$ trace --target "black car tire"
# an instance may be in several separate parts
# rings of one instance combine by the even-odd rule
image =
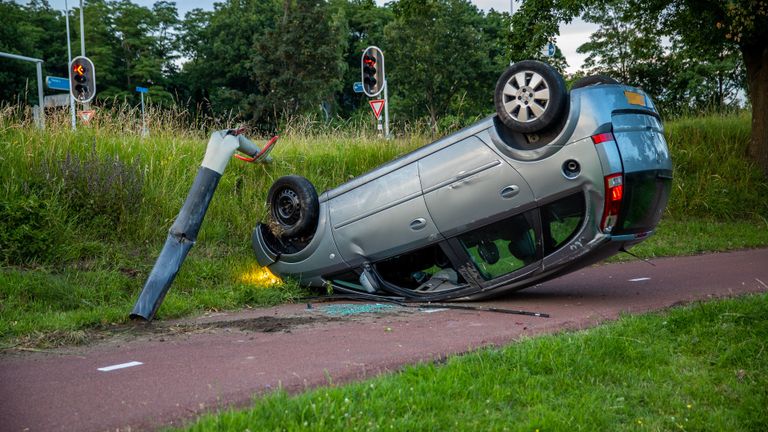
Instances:
[[[497,82],[494,94],[494,101],[498,117],[502,123],[514,132],[525,133],[532,133],[541,131],[559,122],[561,113],[567,104],[567,93],[565,83],[561,75],[553,68],[545,63],[532,60],[527,60],[512,64],[502,75]]]
[[[597,84],[620,84],[617,80],[605,75],[592,75],[590,76],[584,77],[578,80],[573,84],[571,89],[573,90],[584,87]]]
[[[319,200],[315,189],[311,182],[302,176],[290,175],[279,178],[275,181],[268,192],[267,201],[269,208],[270,221],[269,226],[273,234],[278,237],[285,238],[299,237],[313,234],[317,226],[319,214]]]

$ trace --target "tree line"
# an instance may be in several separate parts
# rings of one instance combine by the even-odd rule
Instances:
[[[367,98],[354,92],[351,85],[360,79],[360,54],[366,46],[377,45],[384,50],[392,118],[398,121],[423,121],[434,127],[465,124],[492,111],[493,90],[498,76],[510,62],[531,58],[547,61],[563,72],[567,64],[559,49],[551,59],[544,56],[541,49],[558,34],[558,25],[579,16],[600,27],[578,51],[588,55],[584,70],[566,78],[573,80],[587,74],[602,73],[649,91],[666,117],[705,110],[722,111],[742,103],[750,93],[741,44],[766,21],[766,1],[625,1],[525,0],[513,16],[505,11],[482,11],[466,0],[399,0],[379,7],[374,0],[228,0],[216,3],[213,11],[195,9],[180,18],[174,1],[157,1],[150,9],[124,0],[86,0],[84,9],[86,51],[97,67],[97,103],[138,102],[135,86],[150,87],[150,103],[165,105],[177,104],[206,116],[234,115],[255,126],[269,129],[294,116],[309,114],[327,118],[346,118],[368,114]],[[26,5],[0,0],[0,51],[45,59],[44,75],[67,76],[67,54],[64,15],[45,0],[30,0]],[[34,65],[0,58],[0,100],[14,102],[35,101]],[[75,8],[70,16],[74,55],[79,54],[79,11]],[[706,12],[695,12],[705,2],[709,8]],[[702,15],[713,21],[701,23]]]

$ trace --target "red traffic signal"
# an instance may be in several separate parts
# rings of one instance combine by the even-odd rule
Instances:
[[[86,103],[92,100],[96,92],[95,69],[91,60],[86,57],[78,56],[71,61],[70,66],[70,94],[75,100],[81,103]]]
[[[372,56],[366,55],[363,59],[363,83],[367,86],[369,90],[375,88],[378,81],[376,78],[376,60]]]
[[[371,46],[366,49],[363,54],[361,60],[361,66],[363,89],[364,93],[370,97],[376,97],[384,88],[385,83],[384,70],[384,60],[382,51],[377,46]]]

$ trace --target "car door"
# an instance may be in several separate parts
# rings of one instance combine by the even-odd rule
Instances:
[[[471,279],[484,290],[519,281],[538,273],[541,269],[542,248],[541,239],[541,229],[538,208],[511,214],[501,219],[465,232],[449,239],[448,242],[457,258],[464,262],[460,266]]]
[[[394,170],[331,199],[329,203],[330,220],[332,225],[334,239],[343,258],[351,267],[363,261],[373,261],[439,241],[441,237],[429,214],[422,195],[417,166],[415,162]]]
[[[426,205],[435,225],[442,234],[447,237],[466,230],[519,208],[533,204],[533,194],[528,184],[516,170],[474,135],[421,159],[418,163],[419,175]]]

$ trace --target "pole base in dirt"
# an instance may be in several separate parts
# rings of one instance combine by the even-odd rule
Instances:
[[[188,253],[194,243],[184,238],[178,239],[174,235],[169,234],[160,255],[157,260],[130,315],[131,320],[151,320],[163,300]]]
[[[170,229],[168,237],[158,258],[129,317],[135,320],[151,320],[160,306],[188,253],[194,244],[208,208],[224,170],[237,149],[250,157],[241,159],[251,162],[267,161],[268,155],[277,139],[276,136],[261,150],[252,142],[237,132],[224,130],[215,132],[211,135],[202,164],[179,214]]]
[[[159,307],[189,251],[195,242],[206,212],[222,174],[201,166],[192,187],[179,214],[170,229],[168,237],[158,258],[130,315],[130,319],[138,319],[151,320]]]

